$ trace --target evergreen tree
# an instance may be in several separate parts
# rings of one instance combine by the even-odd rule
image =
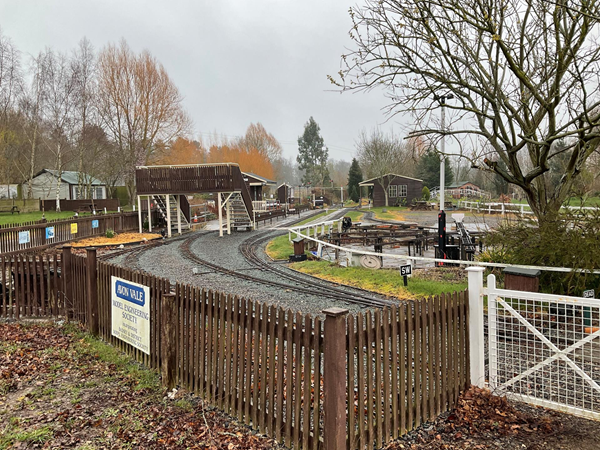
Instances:
[[[440,157],[436,150],[430,148],[419,160],[417,167],[418,178],[423,179],[423,185],[428,187],[430,189],[439,186],[440,172]],[[445,158],[445,185],[448,186],[454,182],[454,176],[451,168],[449,159]]]
[[[359,183],[363,181],[363,177],[361,169],[357,159],[353,158],[349,171],[348,176],[348,186],[350,197],[354,202],[358,202],[359,198],[359,194],[360,190]]]
[[[356,186],[352,186],[350,189],[349,194],[351,200],[355,202],[358,202],[360,198],[358,191]]]
[[[328,149],[325,147],[323,138],[320,134],[320,128],[311,115],[309,120],[305,125],[303,135],[298,138],[298,153],[297,160],[299,169],[304,172],[301,180],[304,184],[309,183],[313,186],[323,186],[324,180],[329,180],[330,178],[327,166],[328,156]]]

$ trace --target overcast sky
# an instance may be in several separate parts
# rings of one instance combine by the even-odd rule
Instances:
[[[399,134],[405,134],[406,124],[395,118],[387,122],[381,108],[387,104],[382,91],[353,94],[336,92],[325,76],[339,72],[341,55],[352,43],[347,35],[351,25],[348,10],[353,2],[346,0],[200,0],[193,1],[119,0],[86,1],[77,0],[0,0],[0,29],[24,54],[35,54],[47,46],[59,51],[71,51],[85,35],[98,50],[110,42],[115,43],[124,37],[134,51],[149,50],[165,67],[185,98],[184,105],[193,120],[195,136],[207,137],[214,132],[231,137],[242,135],[250,123],[260,122],[283,144],[285,157],[296,156],[297,140],[310,116],[316,118],[332,158],[349,160],[354,156],[355,140],[360,130],[380,126],[386,131],[392,129]]]

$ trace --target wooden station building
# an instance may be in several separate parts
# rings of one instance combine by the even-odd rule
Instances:
[[[381,177],[377,177],[366,180],[359,183],[361,198],[363,197],[363,187],[367,188],[367,197],[371,199],[374,207],[386,206],[385,201],[385,193],[378,179],[386,178],[384,185],[389,183],[388,190],[388,206],[393,206],[408,205],[415,201],[420,199],[422,195],[423,181],[418,179],[390,173]]]

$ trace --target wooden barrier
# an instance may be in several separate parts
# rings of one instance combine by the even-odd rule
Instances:
[[[117,232],[134,231],[138,230],[138,217],[136,212],[127,212],[115,214],[84,216],[65,220],[45,221],[4,228],[0,228],[0,255],[8,255],[21,253],[25,251],[37,251],[76,239],[96,236],[105,234],[107,229],[111,229]],[[21,233],[25,233],[26,239],[21,243]],[[51,238],[48,233],[47,228],[53,228]],[[93,221],[97,221],[98,227],[93,227]]]
[[[347,317],[348,340],[347,365],[347,400],[349,405],[366,405],[366,407],[353,408],[348,412],[349,448],[353,450],[379,448],[389,441],[433,419],[442,412],[453,408],[460,392],[470,384],[468,354],[467,291],[456,294],[438,296],[385,309]]]
[[[378,448],[454,406],[460,392],[469,385],[467,294],[463,292],[410,302],[390,308],[352,315],[338,309],[325,311],[325,320],[278,307],[184,284],[171,285],[168,280],[96,260],[90,251],[87,256],[71,255],[67,246],[61,258],[57,255],[40,256],[20,255],[0,258],[2,290],[0,315],[11,318],[72,316],[94,329],[94,312],[97,307],[98,330],[101,337],[147,366],[161,371],[164,383],[170,387],[181,385],[244,423],[290,447],[299,449],[352,450]],[[150,287],[150,353],[146,354],[112,335],[111,326],[111,277],[117,277]]]

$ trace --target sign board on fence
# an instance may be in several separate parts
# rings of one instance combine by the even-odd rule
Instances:
[[[26,244],[30,242],[30,231],[20,231],[18,234],[18,238],[19,244]]]
[[[92,220],[92,224],[91,222],[92,228],[98,228],[99,226],[99,221],[97,220]]]
[[[70,227],[71,231],[71,234],[77,234],[78,230],[78,224],[76,223],[72,223]]]
[[[111,278],[111,313],[112,335],[122,340],[149,355],[150,353],[150,292],[149,287],[135,283],[113,276]]]
[[[595,293],[594,289],[589,289],[591,290],[584,290],[583,293],[583,298],[595,298]]]
[[[401,276],[407,276],[412,274],[412,267],[409,263],[408,265],[404,265],[400,266],[400,272]]]
[[[55,237],[55,230],[54,226],[50,227],[46,227],[45,229],[45,233],[46,239],[51,239]]]

